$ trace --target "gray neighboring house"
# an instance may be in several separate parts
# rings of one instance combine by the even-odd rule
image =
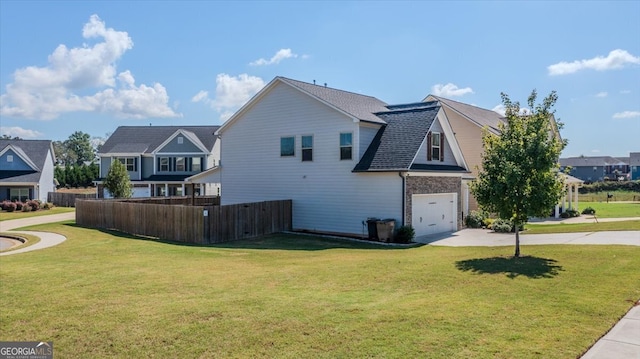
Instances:
[[[51,140],[26,140],[0,139],[0,201],[7,200],[13,201],[18,200],[24,201],[28,199],[36,199],[46,203],[48,192],[55,192],[54,176],[55,156]]]
[[[640,152],[631,152],[630,155],[629,159],[630,175],[630,179],[633,180],[640,180]]]
[[[563,171],[570,166],[570,175],[580,179],[588,183],[607,180],[616,180],[620,177],[626,177],[629,172],[629,163],[622,160],[622,159],[609,156],[593,156],[589,157],[583,156],[578,157],[560,158],[560,166]]]
[[[220,150],[218,138],[214,133],[220,126],[121,126],[105,141],[98,154],[100,161],[100,178],[96,183],[98,188],[97,193],[98,198],[109,198],[110,194],[104,189],[103,182],[113,161],[117,160],[125,165],[133,185],[133,197],[179,196],[192,195],[219,195],[220,183],[196,183],[187,179],[219,166]]]

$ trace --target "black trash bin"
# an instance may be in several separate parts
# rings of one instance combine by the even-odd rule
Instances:
[[[378,239],[377,226],[377,222],[381,219],[377,218],[371,218],[371,217],[367,219],[368,235],[368,239],[377,241]]]

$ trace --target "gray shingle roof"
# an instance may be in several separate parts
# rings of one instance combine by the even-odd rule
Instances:
[[[620,160],[620,159],[609,156],[591,156],[589,157],[578,157],[560,158],[560,165],[564,167],[569,166],[573,167],[590,166],[600,166],[619,165],[623,165],[628,164]]]
[[[374,97],[359,94],[318,85],[303,82],[283,77],[277,77],[282,81],[303,91],[341,110],[358,119],[363,121],[384,124],[384,121],[373,114],[377,112],[387,111],[386,103]]]
[[[387,112],[380,112],[376,114],[388,124],[380,129],[359,163],[354,167],[354,172],[409,170],[416,154],[424,140],[440,108],[437,102],[422,102],[413,104],[388,106]]]
[[[476,124],[481,127],[489,127],[493,132],[498,133],[499,131],[499,124],[505,122],[505,117],[494,111],[467,104],[437,96],[429,95],[427,98],[431,97],[437,100],[463,115]]]
[[[164,142],[179,129],[194,133],[208,150],[212,149],[218,137],[213,134],[220,126],[120,126],[116,130],[107,140],[100,149],[100,153],[104,154],[109,153],[150,153]]]
[[[640,152],[632,152],[631,154],[630,152],[629,165],[632,166],[640,166]]]
[[[52,157],[54,156],[52,148],[52,141],[48,140],[26,140],[0,139],[0,152],[10,145],[19,148],[37,167],[40,171],[7,171],[0,168],[0,177],[2,182],[17,182],[34,183],[39,182],[41,175],[41,171],[45,164],[47,156],[50,152]]]

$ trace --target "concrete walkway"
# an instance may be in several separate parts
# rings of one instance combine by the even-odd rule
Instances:
[[[18,234],[22,233],[36,236],[40,238],[40,242],[30,246],[6,252],[0,253],[0,256],[12,255],[45,248],[51,247],[59,244],[66,240],[66,237],[58,234],[46,232],[24,231],[11,231],[14,229],[27,226],[71,220],[75,220],[75,211],[72,212],[50,215],[32,217],[28,218],[4,221],[0,222],[0,232],[10,232]]]

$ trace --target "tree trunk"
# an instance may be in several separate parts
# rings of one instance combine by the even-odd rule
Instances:
[[[520,247],[519,232],[519,228],[517,224],[514,225],[515,229],[515,233],[516,243],[515,252],[514,256],[516,257],[520,257]]]

